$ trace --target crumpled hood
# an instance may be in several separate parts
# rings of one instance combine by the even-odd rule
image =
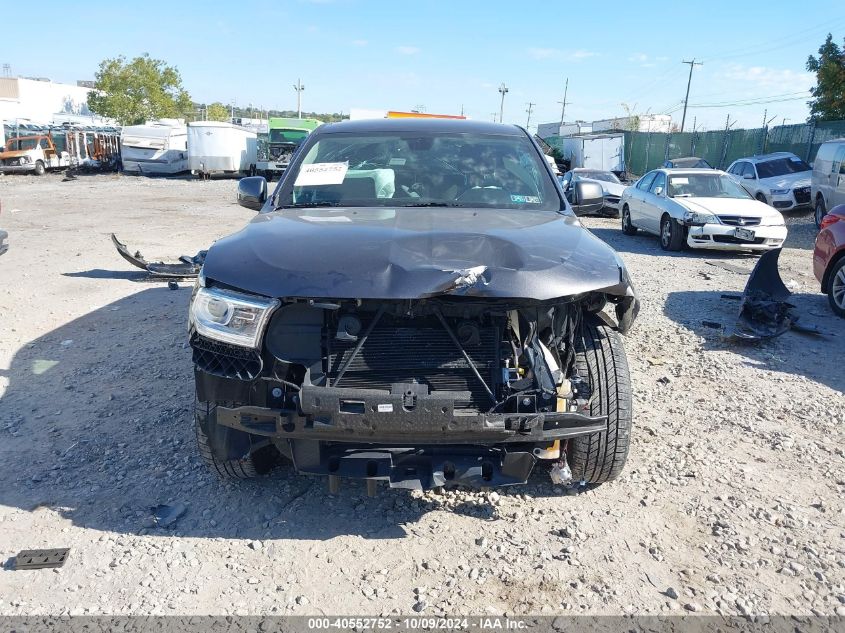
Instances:
[[[758,182],[772,189],[783,189],[808,186],[811,185],[811,171],[804,172],[768,178],[761,178]]]
[[[619,183],[619,184],[603,180],[593,179],[587,179],[585,178],[581,181],[593,182],[599,184],[602,188],[605,195],[609,195],[621,197],[626,187],[626,185]]]
[[[33,150],[14,150],[10,151],[0,151],[0,160],[3,160],[13,158],[17,158],[29,155]]]
[[[353,208],[286,209],[259,215],[242,230],[215,243],[208,252],[202,272],[207,278],[249,292],[275,297],[407,299],[449,294],[473,296],[545,300],[598,290],[635,299],[624,264],[612,248],[583,228],[577,218],[546,211],[446,208]]]

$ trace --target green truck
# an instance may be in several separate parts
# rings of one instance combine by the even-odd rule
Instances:
[[[301,141],[305,139],[309,133],[323,123],[317,119],[274,117],[269,117],[267,135],[259,134],[258,149],[258,159],[256,167],[257,173],[264,176],[268,180],[272,180],[274,175],[281,176],[288,167],[292,154]]]

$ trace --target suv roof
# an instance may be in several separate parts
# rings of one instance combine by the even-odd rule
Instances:
[[[397,118],[393,119],[369,119],[328,123],[318,127],[312,134],[320,135],[333,133],[364,132],[413,131],[448,133],[472,133],[517,136],[527,134],[523,129],[515,125],[502,124],[467,120],[426,118]]]
[[[779,158],[785,158],[796,157],[798,156],[790,152],[776,152],[762,155],[755,155],[750,157],[746,157],[738,159],[734,162],[741,160],[756,163],[763,162]]]

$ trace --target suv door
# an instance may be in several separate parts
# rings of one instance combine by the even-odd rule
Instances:
[[[828,209],[841,204],[845,204],[845,144],[843,144],[837,150],[833,160],[831,171],[829,178],[829,197],[830,203]]]
[[[660,220],[663,212],[662,202],[665,198],[667,180],[665,172],[657,172],[657,173],[648,191],[644,196],[641,213],[643,229],[653,233],[658,233]]]

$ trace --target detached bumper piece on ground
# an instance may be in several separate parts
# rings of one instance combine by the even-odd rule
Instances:
[[[753,342],[778,337],[792,328],[805,333],[820,334],[816,326],[799,322],[800,315],[795,306],[789,300],[792,294],[784,284],[778,272],[778,260],[781,248],[764,253],[759,259],[748,280],[741,299],[741,307],[738,322],[729,336],[735,340]]]
[[[180,256],[177,263],[147,262],[141,253],[137,250],[133,255],[125,245],[119,241],[113,233],[111,239],[121,257],[134,266],[149,273],[151,278],[193,278],[198,275],[204,261],[207,251],[203,250],[192,256]]]

